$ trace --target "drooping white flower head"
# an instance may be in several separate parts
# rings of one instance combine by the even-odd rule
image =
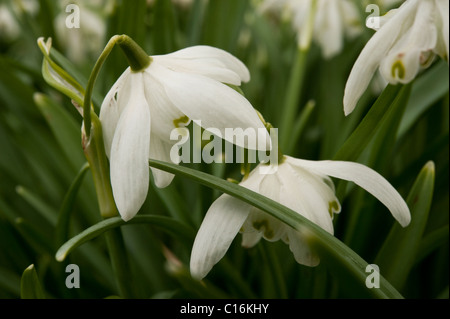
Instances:
[[[311,8],[316,1],[316,8],[314,11],[312,36],[314,41],[321,47],[324,58],[329,59],[342,51],[345,37],[353,38],[362,32],[358,8],[352,1],[346,0],[336,0],[332,1],[326,0],[265,0],[262,5],[262,11],[276,9],[289,16],[292,22],[292,26],[297,33],[298,45],[302,50],[309,46],[308,33]]]
[[[399,193],[380,174],[365,166],[358,163],[339,161],[308,161],[285,156],[284,162],[280,164],[275,174],[267,175],[258,174],[258,169],[253,170],[247,178],[240,185],[265,196],[282,204],[318,225],[331,234],[333,234],[332,218],[334,213],[339,213],[341,208],[334,191],[334,186],[331,177],[352,181],[373,195],[388,208],[393,216],[403,227],[409,224],[411,218],[409,209]],[[236,235],[241,231],[243,236],[242,245],[249,248],[254,245],[262,238],[270,241],[283,240],[288,245],[298,263],[310,266],[316,266],[319,262],[319,258],[309,247],[306,234],[294,229],[271,216],[238,199],[225,194],[215,201],[209,209],[196,236],[191,255],[190,267],[192,276],[199,279],[205,277],[210,270],[225,254]]]
[[[252,148],[257,145],[262,150],[270,149],[270,138],[254,108],[244,97],[226,84],[238,86],[250,79],[249,71],[241,61],[225,51],[207,46],[193,46],[170,54],[151,57],[152,61],[148,67],[141,71],[133,72],[129,67],[115,83],[105,98],[101,107],[100,118],[102,123],[106,153],[110,160],[111,180],[114,196],[119,212],[124,220],[128,220],[135,215],[145,200],[148,191],[149,179],[148,158],[170,162],[170,150],[177,141],[170,140],[172,130],[189,124],[190,120],[200,120],[204,129],[213,128],[220,131],[226,140],[228,135],[223,133],[226,128],[252,128],[258,131],[254,140],[228,141],[242,147]],[[171,183],[173,175],[157,169],[151,169],[157,187],[165,187]],[[256,140],[265,141],[264,145]]]
[[[437,55],[448,61],[449,49],[449,0],[407,0],[397,9],[390,10],[386,15],[380,18],[380,27],[363,49],[352,69],[346,85],[344,99],[344,111],[347,116],[352,112],[361,96],[368,86],[373,76],[378,69],[385,80],[391,84],[408,83],[414,79],[421,69],[428,67]]]

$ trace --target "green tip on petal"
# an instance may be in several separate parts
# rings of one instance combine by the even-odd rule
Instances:
[[[397,77],[400,79],[404,79],[406,72],[405,68],[403,64],[400,60],[397,60],[392,66],[391,73],[392,77],[396,78]]]

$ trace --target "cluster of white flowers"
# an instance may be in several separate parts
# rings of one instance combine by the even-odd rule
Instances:
[[[170,149],[174,142],[169,139],[171,130],[189,124],[190,120],[201,120],[205,129],[213,127],[223,131],[226,127],[263,128],[264,124],[250,103],[228,85],[238,86],[250,79],[249,71],[241,61],[224,51],[207,46],[195,46],[166,55],[150,57],[150,64],[141,70],[126,70],[113,86],[102,104],[100,118],[103,126],[106,152],[110,159],[113,194],[119,211],[125,221],[136,215],[147,195],[149,183],[148,158],[170,161]],[[377,69],[387,81],[394,84],[410,82],[418,73],[420,69],[429,66],[436,54],[448,60],[448,0],[407,0],[399,9],[393,10],[381,19],[381,26],[362,51],[350,75],[345,92],[344,105],[345,115],[351,112]],[[410,223],[410,212],[403,198],[382,176],[366,166],[357,163],[336,161],[309,161],[283,156],[275,173],[263,175],[256,168],[241,182],[242,186],[279,202],[333,234],[332,215],[341,211],[330,177],[351,181],[365,189],[383,203],[403,227]],[[224,255],[238,232],[243,232],[243,246],[252,247],[262,238],[273,241],[281,239],[288,244],[297,262],[311,266],[317,265],[319,260],[300,230],[295,230],[263,212],[229,195],[222,195],[210,207],[196,237],[191,257],[191,274],[197,278],[203,278]],[[322,0],[285,0],[267,2],[264,9],[283,6],[292,10],[294,26],[299,29],[299,41],[311,13],[315,14],[313,37],[322,46],[324,57],[330,57],[340,51],[343,45],[344,34],[355,35],[362,30],[354,25],[358,14],[354,2],[344,0],[328,1]],[[173,175],[151,168],[156,186],[165,187],[171,183]],[[268,136],[257,136],[266,140]]]
[[[333,1],[323,0],[266,0],[262,5],[262,11],[273,10],[281,12],[291,20],[293,29],[297,32],[298,44],[301,49],[306,49],[309,45],[310,31],[314,41],[321,47],[323,56],[328,59],[341,52],[344,45],[345,37],[354,38],[362,32],[363,28],[360,21],[360,15],[359,10],[353,1],[347,0],[337,0]],[[311,30],[310,22],[313,25]]]

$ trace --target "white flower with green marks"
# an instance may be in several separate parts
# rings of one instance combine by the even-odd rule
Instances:
[[[407,0],[397,9],[393,9],[380,19],[380,27],[363,49],[352,69],[346,85],[344,99],[344,111],[346,115],[350,114],[354,109],[359,99],[368,86],[378,68],[386,81],[394,85],[400,83],[405,84],[411,82],[422,69],[429,67],[437,55],[448,61],[449,51],[449,0]]]
[[[341,206],[335,194],[334,185],[330,177],[337,178],[353,182],[369,192],[387,207],[395,219],[404,227],[408,225],[411,218],[409,208],[401,196],[385,178],[370,168],[359,163],[340,161],[315,161],[303,160],[285,156],[275,174],[265,175],[259,174],[257,169],[253,170],[248,177],[242,181],[240,185],[280,203],[291,209],[319,226],[333,235],[333,214],[340,212]],[[191,273],[194,277],[200,279],[206,276],[211,269],[225,254],[236,235],[241,232],[243,236],[242,245],[246,247],[252,247],[262,238],[271,241],[281,240],[288,244],[297,262],[309,266],[316,266],[319,262],[319,258],[308,243],[308,234],[303,230],[296,230],[256,208],[224,193],[210,207],[197,234],[192,250],[190,263]]]
[[[358,8],[352,1],[346,0],[336,0],[332,1],[324,0],[266,0],[262,5],[262,10],[276,10],[280,11],[291,20],[292,27],[297,33],[297,40],[300,49],[307,49],[313,39],[321,48],[323,57],[327,59],[331,58],[341,52],[344,45],[344,41],[345,37],[353,38],[361,33],[362,29]]]
[[[106,96],[101,106],[100,119],[102,123],[106,153],[110,159],[112,188],[117,207],[123,219],[128,220],[135,216],[146,198],[149,182],[148,158],[170,162],[170,150],[177,141],[169,140],[172,130],[189,124],[191,119],[200,120],[205,129],[212,128],[218,129],[222,133],[229,127],[246,129],[250,128],[259,129],[255,139],[263,139],[270,144],[270,139],[257,113],[247,99],[228,85],[238,86],[250,79],[249,71],[241,61],[225,51],[207,46],[193,46],[170,54],[150,57],[149,65],[144,68],[136,70],[128,68],[117,81]],[[161,188],[170,185],[174,175],[152,168],[152,172],[156,186]],[[258,145],[257,141],[246,140],[241,143],[229,141],[243,147],[257,146],[267,148],[267,144]]]

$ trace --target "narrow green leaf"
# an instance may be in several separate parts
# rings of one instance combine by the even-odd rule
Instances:
[[[306,104],[302,111],[301,111],[299,116],[297,120],[294,124],[293,131],[291,138],[288,142],[288,146],[286,150],[286,154],[290,154],[294,152],[294,148],[299,140],[314,109],[315,109],[316,103],[314,100],[309,100]]]
[[[168,187],[162,189],[155,186],[154,190],[164,204],[171,216],[178,220],[179,220],[192,226],[194,224],[191,217],[189,215],[190,212],[183,197],[179,193],[177,189],[173,185],[169,185]]]
[[[395,99],[402,89],[402,85],[388,85],[355,130],[339,150],[334,157],[334,160],[356,160],[370,141],[380,125],[385,114]]]
[[[34,194],[23,186],[17,186],[15,191],[46,220],[50,225],[55,226],[57,219],[57,214],[55,210],[47,204],[44,200],[40,198],[35,194]]]
[[[161,228],[166,231],[183,240],[192,243],[194,238],[193,230],[185,225],[171,218],[163,216],[142,215],[140,216],[136,216],[128,222],[123,221],[120,217],[114,217],[106,219],[86,229],[82,232],[72,238],[61,246],[56,253],[55,257],[57,261],[63,261],[70,252],[84,243],[97,237],[106,231],[118,227],[127,225],[148,223]]]
[[[299,214],[281,204],[241,186],[221,179],[211,175],[185,167],[169,163],[153,160],[149,160],[150,166],[181,176],[183,176],[201,184],[221,191],[244,201],[266,212],[295,229],[300,229],[311,234],[311,243],[332,262],[339,264],[351,274],[361,285],[365,285],[365,281],[367,277],[365,270],[368,264],[357,254],[335,237]],[[370,289],[369,293],[378,298],[403,298],[389,282],[380,276],[380,289]]]
[[[403,88],[386,113],[371,145],[371,158],[369,164],[371,167],[379,172],[383,171],[384,167],[388,164],[392,157],[391,156],[392,152],[397,140],[397,134],[399,126],[409,100],[412,84],[406,84]]]
[[[380,267],[380,272],[398,289],[402,289],[410,271],[413,266],[427,221],[433,195],[435,172],[434,163],[430,161],[423,168],[419,174],[411,190],[407,199],[407,203],[410,208],[412,220],[410,224],[405,229],[397,224],[393,226],[374,263]]]
[[[68,97],[73,100],[80,105],[83,103],[84,89],[80,84],[61,67],[52,60],[50,56],[51,46],[51,38],[44,42],[43,38],[38,38],[38,45],[44,55],[44,59],[42,65],[42,74],[45,80],[48,84]]]
[[[153,17],[154,21],[153,46],[154,52],[151,54],[166,54],[174,51],[177,49],[176,42],[176,28],[177,30],[176,23],[172,1],[160,0],[156,0],[154,5],[153,12]]]
[[[411,87],[411,83],[403,87],[400,92],[390,106],[381,120],[377,131],[372,134],[372,140],[366,149],[369,155],[367,165],[378,172],[382,174],[389,164],[392,159],[392,153],[397,141],[397,134],[398,128],[406,107],[410,95]],[[356,196],[351,214],[349,214],[349,220],[345,231],[344,242],[348,243],[352,243],[352,248],[362,243],[359,234],[367,234],[367,228],[370,227],[373,221],[372,214],[368,214],[364,209],[368,200],[367,193],[360,189]],[[338,184],[337,191],[338,197],[342,198],[348,182],[340,180]],[[371,197],[369,201],[375,201]]]
[[[122,233],[120,228],[114,228],[104,234],[107,242],[108,251],[116,283],[120,296],[124,298],[132,298],[135,294],[132,283],[129,260]]]
[[[410,100],[408,104],[407,109],[401,123],[398,134],[399,137],[403,136],[411,127],[434,103],[448,92],[449,88],[449,69],[448,64],[444,61],[440,61],[421,76],[414,81],[413,87]]]
[[[41,228],[38,228],[33,224],[29,221],[21,217],[17,217],[14,221],[14,225],[17,229],[21,235],[28,243],[31,247],[39,253],[49,253],[53,251],[52,244],[50,240],[49,235],[46,231]]]
[[[21,299],[46,299],[43,291],[38,277],[35,268],[33,264],[25,269],[22,275],[21,282]]]
[[[20,294],[20,276],[14,272],[7,268],[0,267],[0,290],[4,293],[10,293],[15,296],[19,296]]]
[[[196,45],[199,41],[203,23],[204,18],[205,6],[206,2],[202,0],[194,0],[191,12],[189,17],[188,30],[187,34],[189,35],[187,41],[189,46]]]
[[[420,244],[415,262],[418,263],[421,261],[432,252],[449,241],[449,225],[446,225],[424,236]]]
[[[55,232],[55,239],[56,247],[61,246],[68,238],[70,218],[70,215],[73,209],[78,192],[82,184],[83,179],[85,175],[89,168],[88,163],[85,163],[80,170],[77,175],[75,179],[72,183],[63,200],[63,202],[59,211]]]
[[[58,65],[63,69],[78,83],[84,88],[87,85],[88,80],[86,75],[82,74],[78,68],[70,61],[56,49],[52,47],[50,51],[50,58]],[[101,103],[102,103],[103,97],[98,91],[94,90],[92,97],[95,106],[100,107]]]
[[[69,163],[71,163],[74,169],[77,169],[83,165],[85,161],[81,145],[81,124],[79,124],[69,115],[67,111],[46,95],[39,93],[35,93],[34,98],[35,102],[51,129],[59,145],[67,157]]]

